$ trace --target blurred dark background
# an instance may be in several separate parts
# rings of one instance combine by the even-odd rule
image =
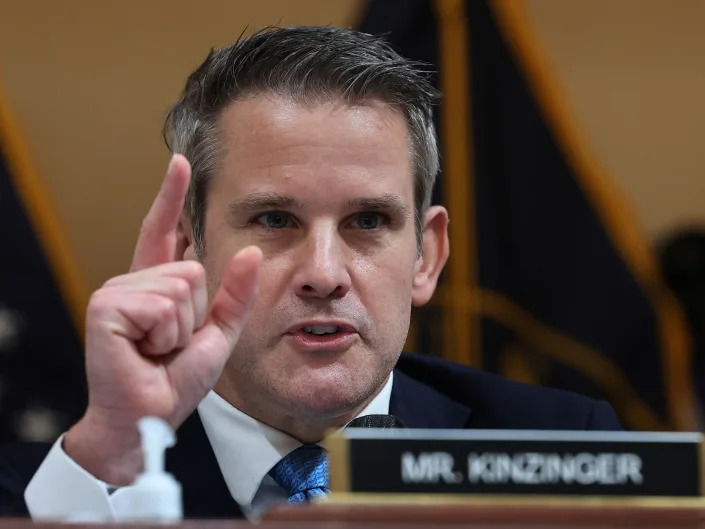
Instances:
[[[140,221],[158,187],[168,157],[160,137],[161,122],[187,76],[212,47],[231,43],[245,28],[256,29],[267,25],[318,24],[353,26],[386,36],[401,53],[428,64],[429,75],[445,93],[437,114],[444,169],[434,199],[450,208],[453,252],[437,295],[429,306],[415,313],[407,349],[440,355],[528,382],[564,387],[610,400],[631,429],[700,429],[705,383],[705,156],[705,109],[699,100],[705,88],[705,4],[696,0],[668,4],[655,0],[564,2],[560,0],[497,1],[360,0],[268,0],[252,4],[227,0],[97,3],[86,0],[30,0],[3,5],[0,22],[0,229],[4,235],[0,263],[0,440],[54,438],[79,416],[86,402],[81,347],[83,312],[89,291],[127,268]]]

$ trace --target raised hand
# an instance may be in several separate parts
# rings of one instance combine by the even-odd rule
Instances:
[[[209,306],[204,269],[199,262],[179,260],[185,251],[178,235],[178,227],[190,178],[190,167],[184,156],[174,155],[161,188],[143,223],[136,247],[130,273],[111,279],[91,297],[87,312],[86,329],[86,366],[89,389],[89,403],[85,416],[65,435],[64,446],[65,451],[84,468],[100,479],[117,485],[130,483],[142,465],[136,422],[143,415],[154,415],[165,419],[174,427],[178,427],[216,382],[239,336],[256,296],[258,267],[262,253],[255,247],[245,248],[235,255],[224,272],[220,286]]]

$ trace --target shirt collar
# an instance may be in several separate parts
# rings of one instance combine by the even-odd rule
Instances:
[[[287,454],[299,447],[301,443],[285,433],[261,422],[251,417],[234,407],[215,392],[211,390],[198,406],[198,411],[207,435],[230,493],[240,506],[249,506],[258,490],[263,479],[274,465]],[[382,389],[358,416],[379,414],[388,415],[393,377],[391,372],[388,380]]]

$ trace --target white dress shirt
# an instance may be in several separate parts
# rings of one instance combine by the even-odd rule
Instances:
[[[286,492],[273,481],[268,472],[278,461],[302,444],[285,433],[260,422],[235,408],[212,390],[198,405],[198,412],[222,474],[232,497],[240,506],[247,517],[252,520],[258,519],[269,506],[286,498]],[[131,518],[128,487],[123,487],[110,494],[108,485],[91,475],[68,456],[62,448],[63,435],[56,441],[25,490],[25,499],[32,519],[36,521],[56,520],[65,521],[123,521]],[[377,414],[388,414],[393,378],[392,373],[381,391],[358,416]]]

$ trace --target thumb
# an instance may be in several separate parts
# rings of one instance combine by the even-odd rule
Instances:
[[[231,348],[235,345],[257,296],[259,266],[262,259],[262,251],[255,246],[250,246],[241,250],[233,257],[223,273],[220,286],[214,298],[209,317],[212,323],[219,327],[227,339]]]

